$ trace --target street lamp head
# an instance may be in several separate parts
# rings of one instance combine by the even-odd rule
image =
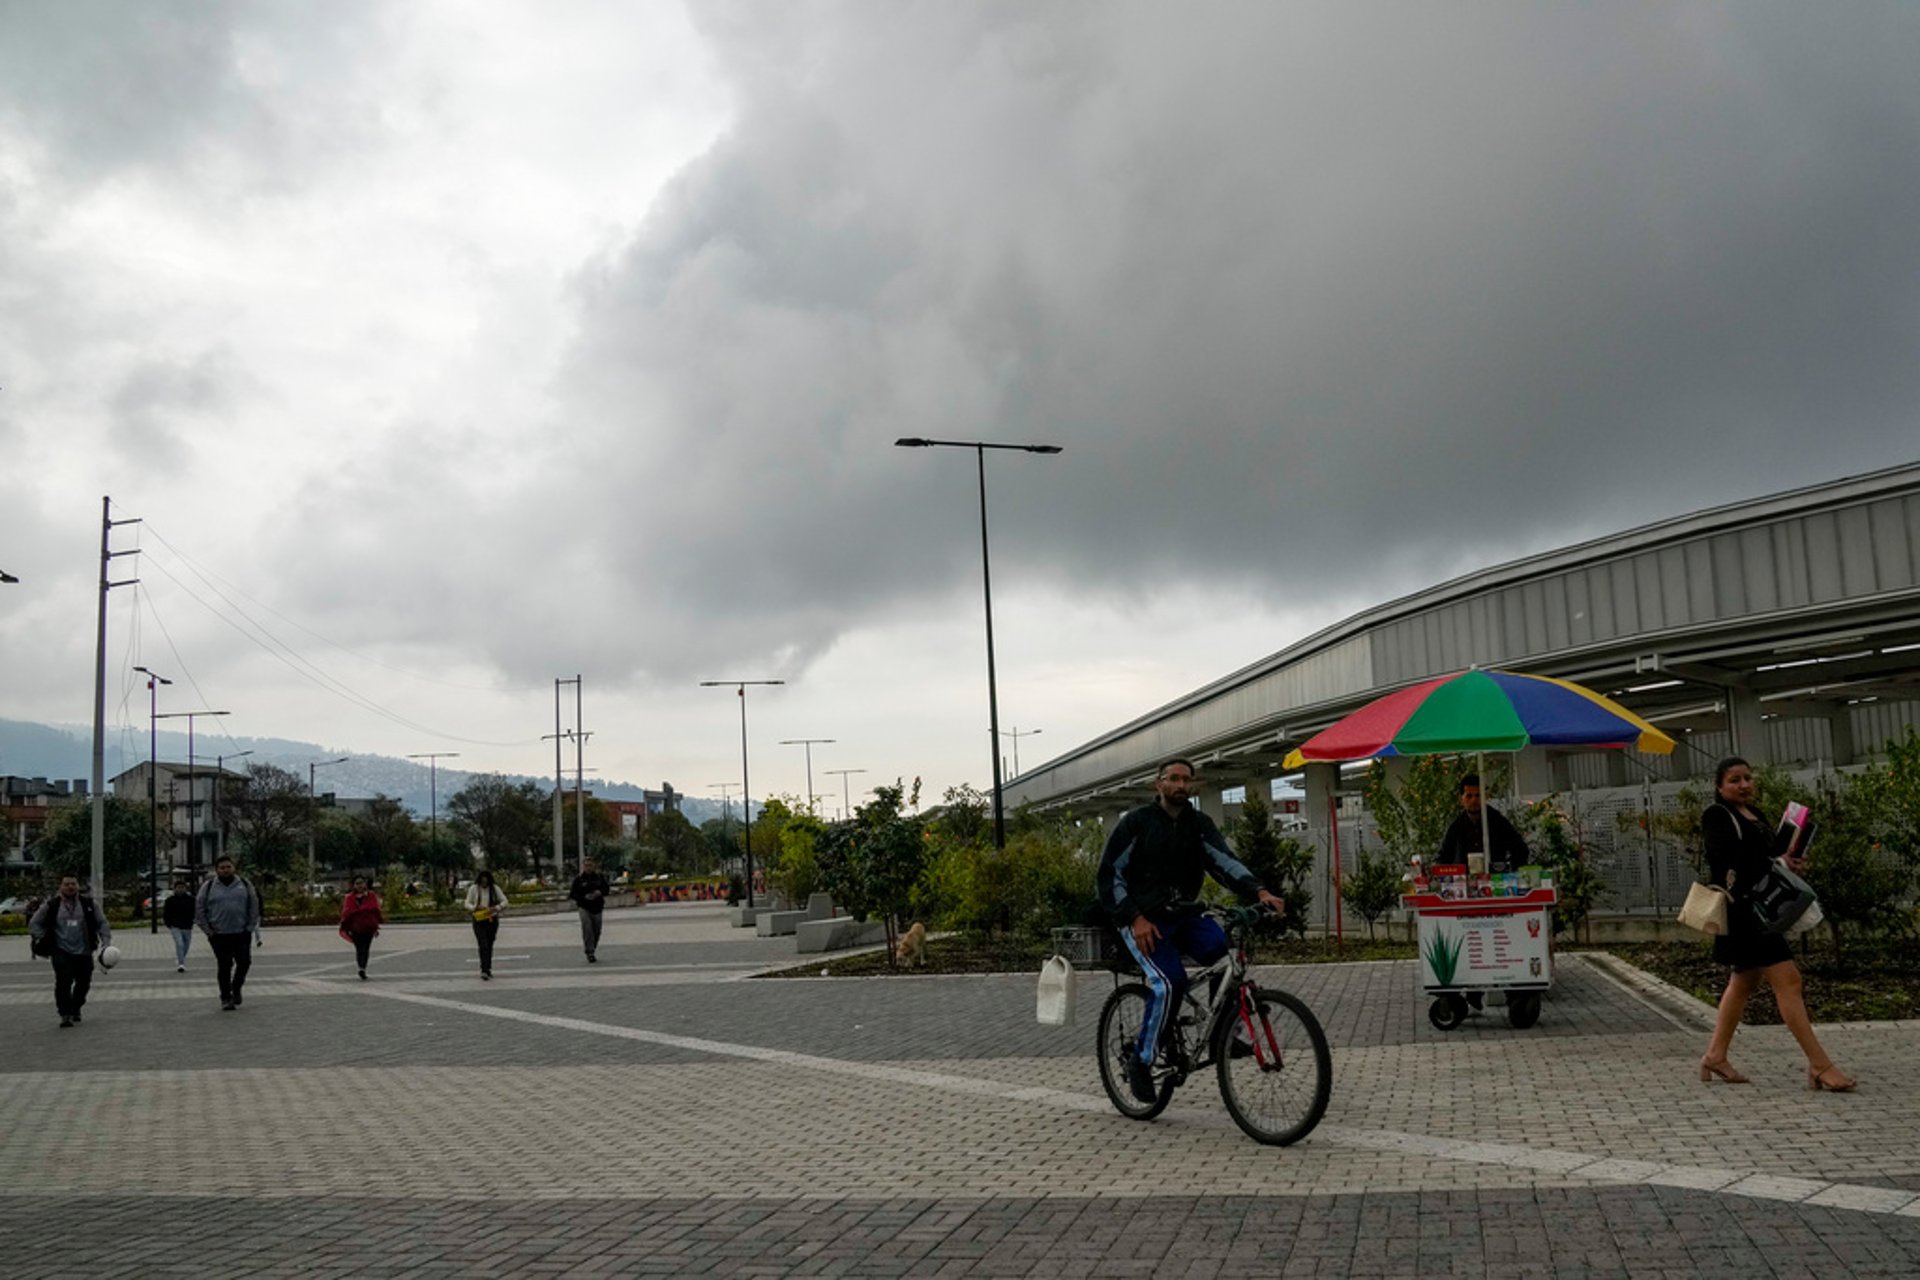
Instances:
[[[1026,451],[1039,454],[1058,454],[1062,452],[1062,447],[1055,445],[1032,445],[1026,447]]]
[[[160,684],[170,685],[173,683],[170,679],[160,676],[148,668],[141,666],[134,666],[133,670],[147,675],[150,681],[156,682]]]
[[[930,447],[932,442],[928,439],[916,437],[906,437],[895,440],[896,447],[918,448],[925,447]]]

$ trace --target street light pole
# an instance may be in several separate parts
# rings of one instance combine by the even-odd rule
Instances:
[[[715,782],[708,785],[720,788],[722,792],[723,808],[723,842],[730,842],[730,810],[729,791],[738,785],[727,782]]]
[[[158,842],[157,799],[157,684],[172,684],[171,680],[160,676],[144,666],[137,666],[132,669],[146,675],[150,696],[150,751],[147,781],[150,815],[150,874],[149,897],[150,933],[157,934],[158,920],[157,889],[157,864]]]
[[[216,773],[213,795],[213,810],[212,815],[215,831],[215,864],[225,853],[225,830],[221,802],[224,789],[224,760],[229,759],[239,759],[250,755],[254,752],[251,749],[230,755],[216,754]]]
[[[918,448],[935,447],[971,448],[976,452],[979,482],[986,630],[986,646],[990,718],[990,739],[993,787],[994,840],[996,848],[1005,848],[1005,828],[1002,771],[1000,752],[993,631],[984,456],[989,449],[1050,455],[1062,452],[1062,446],[971,441],[951,441],[911,437],[896,439],[896,447]]]
[[[847,775],[866,772],[866,768],[849,768],[847,769],[829,770],[823,771],[829,775],[837,774],[843,777],[843,817],[851,818],[853,814],[848,787]]]
[[[781,740],[780,745],[802,745],[805,750],[808,804],[810,814],[814,812],[814,803],[815,797],[812,784],[811,761],[811,745],[833,743],[837,740],[810,738],[805,739]]]
[[[311,893],[315,875],[316,861],[316,843],[317,807],[315,791],[315,774],[317,769],[348,762],[351,757],[342,757],[331,760],[309,763],[309,788],[307,880],[302,893],[303,897]]]
[[[409,759],[428,759],[430,768],[430,847],[429,852],[430,866],[437,855],[437,760],[441,758],[454,758],[460,756],[458,752],[408,754]]]
[[[195,783],[194,726],[195,718],[202,716],[225,716],[230,712],[201,710],[191,712],[162,714],[156,718],[186,718],[188,722],[189,754],[188,783],[189,835],[187,846],[189,867],[197,864],[197,789]]]
[[[1044,731],[1040,729],[1021,731],[1016,727],[1001,732],[1005,736],[1009,737],[1013,740],[1012,749],[1013,753],[1012,764],[1013,776],[1017,778],[1020,774],[1018,759],[1018,742],[1021,737],[1037,735]]]
[[[748,744],[745,688],[749,685],[772,686],[785,685],[783,680],[767,679],[763,680],[723,680],[699,682],[702,687],[735,687],[740,701],[743,781],[743,841],[745,854],[747,907],[755,907],[751,840],[750,780],[748,766]]]

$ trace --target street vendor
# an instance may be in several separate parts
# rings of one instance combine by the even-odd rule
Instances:
[[[1441,864],[1466,864],[1469,854],[1483,853],[1483,803],[1480,777],[1469,773],[1458,783],[1457,794],[1460,812],[1446,831],[1437,861]],[[1509,820],[1494,807],[1487,805],[1484,809],[1485,840],[1493,846],[1485,869],[1491,874],[1515,871],[1532,860],[1528,846]]]

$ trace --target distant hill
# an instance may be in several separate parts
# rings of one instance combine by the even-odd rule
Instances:
[[[212,766],[218,752],[231,760],[233,751],[249,751],[253,754],[232,764],[235,769],[258,760],[304,775],[309,762],[349,755],[347,763],[328,767],[316,778],[320,790],[357,798],[382,794],[393,797],[421,816],[427,815],[431,799],[429,767],[421,762],[388,756],[356,754],[349,748],[274,738],[209,739],[196,734],[195,758]],[[91,781],[91,728],[0,719],[0,775]],[[105,742],[104,770],[108,780],[147,759],[148,736],[110,729]],[[598,779],[589,787],[593,795],[603,799],[640,801],[647,789],[639,784]],[[185,733],[163,729],[157,736],[157,752],[162,760],[186,760],[189,745]],[[722,814],[719,800],[682,796],[681,810],[695,825]],[[442,766],[438,771],[437,787],[441,804],[475,774]],[[546,788],[552,780],[541,776],[508,774],[515,780],[529,779]]]

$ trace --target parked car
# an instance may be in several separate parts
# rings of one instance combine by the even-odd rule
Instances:
[[[16,895],[0,900],[0,915],[25,914],[30,900]]]

